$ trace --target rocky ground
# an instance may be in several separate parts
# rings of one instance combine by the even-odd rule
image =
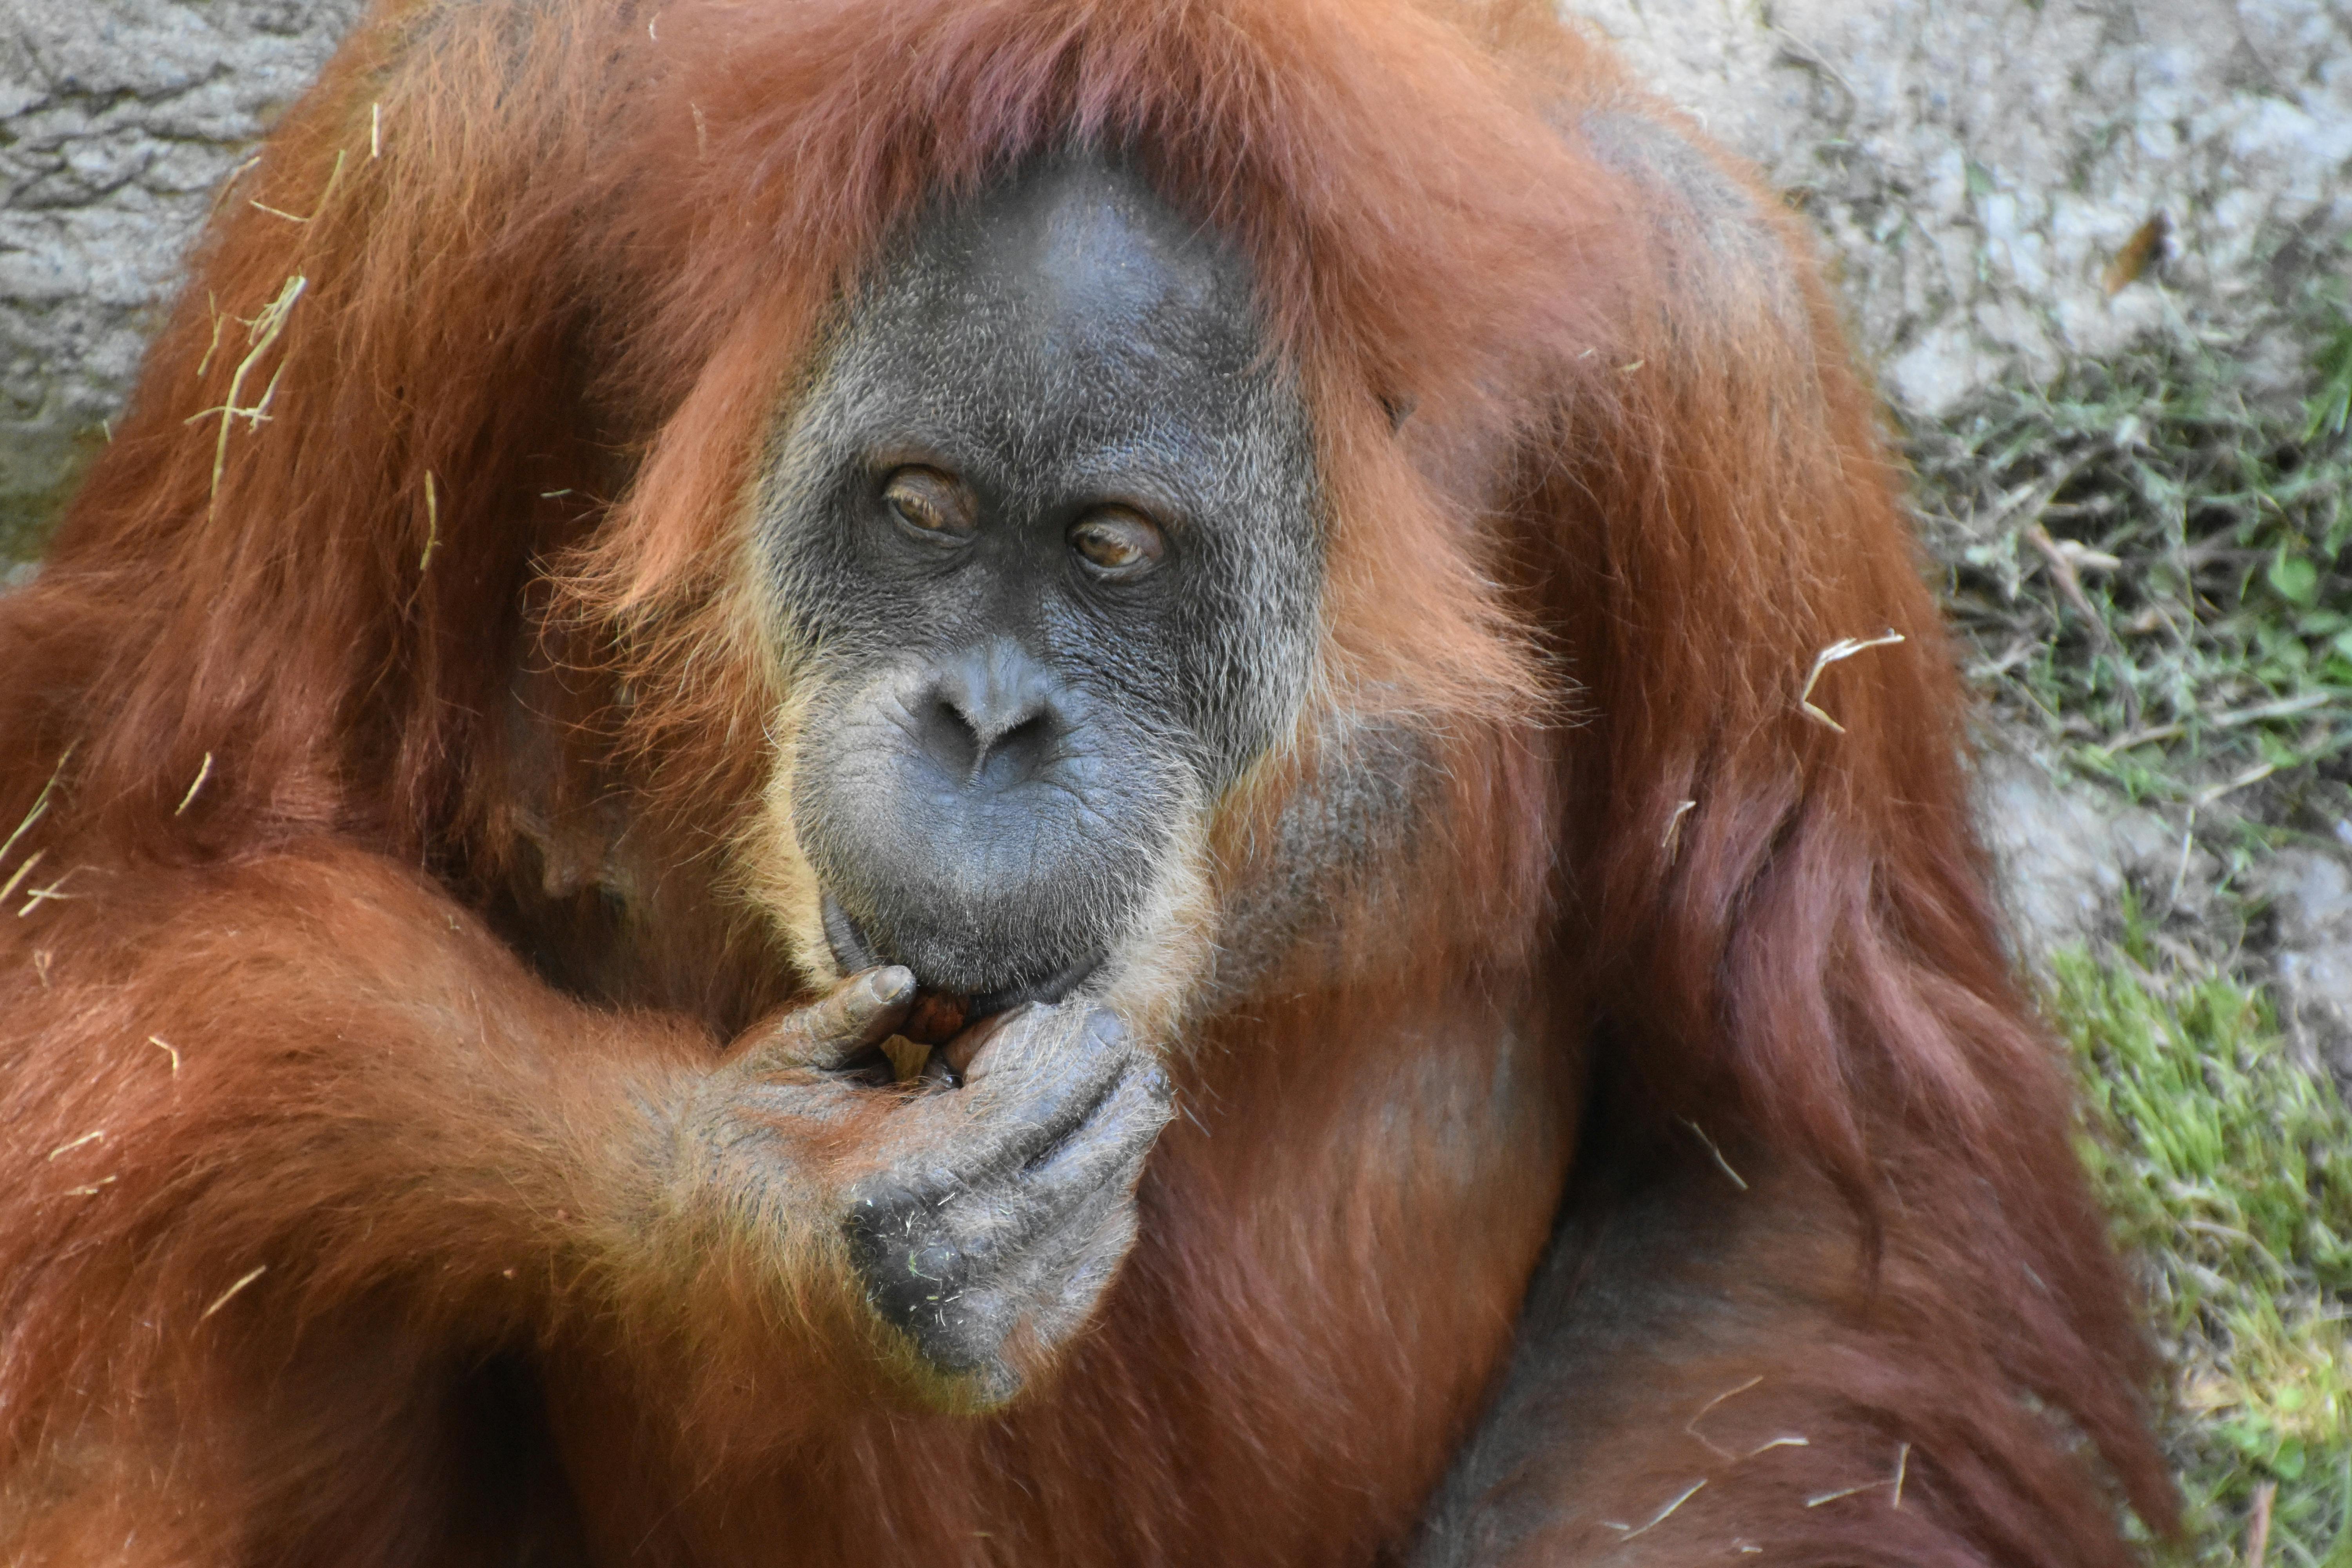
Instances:
[[[2005,871],[2021,956],[2084,1070],[2086,1150],[2147,1279],[2153,1317],[2174,1358],[2170,1423],[2192,1530],[2168,1559],[2352,1568],[2352,16],[2337,0],[1591,0],[1580,7],[1666,95],[1762,167],[1815,222],[1916,468],[1919,523],[1983,700],[1980,808]],[[0,576],[36,555],[42,530],[122,398],[152,315],[218,183],[331,47],[357,0],[0,0]]]

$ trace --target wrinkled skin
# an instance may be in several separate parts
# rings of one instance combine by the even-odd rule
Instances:
[[[923,987],[976,998],[975,1013],[1065,994],[1151,933],[1138,929],[1188,829],[1296,713],[1311,664],[1321,528],[1304,416],[1294,391],[1264,363],[1244,271],[1128,174],[1080,162],[1041,165],[971,208],[938,214],[847,317],[825,374],[786,429],[759,530],[807,705],[797,742],[790,825],[825,892],[824,936],[842,965],[904,963]]]
[[[1019,1389],[1024,1366],[1053,1351],[1087,1316],[1134,1239],[1132,1194],[1145,1157],[1171,1111],[1169,1078],[1107,1011],[1075,1003],[1054,1008],[1030,1005],[992,1020],[953,1089],[929,1083],[909,1092],[875,1085],[870,1050],[904,1024],[915,987],[907,969],[869,970],[757,1032],[703,1081],[686,1112],[676,1180],[694,1202],[761,1207],[782,1205],[842,1230],[873,1309],[971,1402],[996,1404]],[[880,1100],[884,1113],[857,1119],[854,1146],[827,1133]],[[810,1161],[811,1145],[831,1156]]]

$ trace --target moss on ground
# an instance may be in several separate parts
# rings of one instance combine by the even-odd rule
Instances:
[[[2244,1562],[2258,1497],[2268,1490],[2267,1561],[2304,1568],[2352,1568],[2352,1119],[2330,1080],[2291,1059],[2264,996],[2221,973],[2192,973],[2149,941],[2147,929],[2128,908],[2123,936],[2110,951],[2056,954],[2048,1010],[2073,1048],[2085,1090],[2084,1146],[2094,1178],[2147,1287],[2151,1323],[2173,1368],[2165,1434],[2187,1503],[2187,1539],[2158,1561],[2216,1566]]]

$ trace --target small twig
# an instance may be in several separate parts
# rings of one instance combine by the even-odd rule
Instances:
[[[0,905],[4,905],[47,853],[46,849],[37,850],[19,864],[16,869],[0,883]]]
[[[198,1323],[207,1320],[222,1309],[231,1300],[267,1272],[267,1263],[256,1267],[233,1284],[209,1305],[198,1317]]]
[[[2036,521],[2021,530],[2021,535],[2042,555],[2065,596],[2091,625],[2103,645],[2112,644],[2111,635],[2083,589],[2074,563],[2040,522]]]
[[[2294,715],[2326,705],[2337,696],[2334,691],[2319,690],[2211,716],[2208,721],[2217,727],[2228,728]]]
[[[1726,1460],[1734,1460],[1738,1457],[1719,1447],[1698,1431],[1698,1424],[1718,1405],[1758,1386],[1763,1380],[1763,1374],[1758,1374],[1742,1384],[1720,1393],[1703,1405],[1685,1425],[1685,1433],[1712,1453]]]
[[[1772,1449],[1786,1447],[1810,1447],[1810,1438],[1802,1435],[1788,1434],[1770,1438],[1751,1450],[1743,1458],[1752,1458]]]
[[[2013,519],[2022,515],[2028,527],[2038,523],[2053,497],[2064,485],[2092,463],[2099,453],[2095,449],[2079,453],[2045,473],[2040,479],[2030,481],[2007,494],[1990,521],[1979,525],[1972,517],[1969,527],[1984,538],[1996,537]]]
[[[218,310],[216,295],[208,289],[207,296],[212,329],[207,349],[201,358],[194,373],[199,379],[204,376],[218,346],[225,318]]]
[[[2193,851],[2195,824],[2198,805],[2192,803],[2185,820],[2177,871],[2168,895],[2168,907],[2175,907],[2179,905],[2189,868]]]
[[[2265,779],[2276,771],[2276,764],[2270,761],[2252,766],[2231,779],[2209,787],[2195,796],[2191,805],[2198,807],[2209,806],[2228,795]]]
[[[2271,1523],[2276,1482],[2266,1479],[2257,1484],[2252,1495],[2246,1558],[2246,1568],[2263,1568]]]
[[[2212,728],[2225,729],[2298,715],[2327,705],[2338,696],[2336,691],[2321,690],[2203,717],[2200,721]],[[2176,738],[2188,731],[2187,721],[2176,721],[2128,732],[2110,742],[2100,743],[2095,748],[2111,756],[2144,744]]]
[[[381,133],[382,121],[380,101],[371,103],[370,157],[372,162],[381,157]]]
[[[1862,100],[1843,74],[1821,52],[1778,23],[1769,23],[1768,29],[1781,40],[1780,58],[1788,63],[1814,73],[1835,87],[1846,98],[1843,119],[1850,120]]]
[[[221,205],[242,178],[262,161],[260,153],[256,153],[236,165],[215,191],[207,208],[207,218],[219,211]]]
[[[56,787],[73,752],[73,746],[69,744],[60,757],[26,813],[5,840],[0,840],[0,859],[4,859],[30,828],[46,814]]]
[[[1912,1444],[1904,1441],[1898,1447],[1895,1469],[1893,1476],[1824,1493],[1806,1500],[1804,1506],[1810,1509],[1881,1487],[1892,1488],[1892,1506],[1899,1508],[1902,1490],[1907,1473],[1907,1461]]]
[[[1621,1532],[1622,1539],[1630,1540],[1645,1533],[1663,1522],[1707,1483],[1703,1477],[1674,1499],[1646,1522],[1638,1527],[1617,1521],[1602,1521],[1605,1526]]]
[[[1821,650],[1816,656],[1800,694],[1799,706],[1806,715],[1836,732],[1844,733],[1844,727],[1811,701],[1811,696],[1824,669],[1831,665],[1873,648],[1904,643],[1906,637],[1891,628],[1880,637],[1866,639],[1843,638]]]
[[[346,154],[339,149],[328,183],[311,214],[307,216],[296,215],[267,205],[257,200],[250,200],[249,205],[265,213],[296,224],[308,225],[322,215],[339,185],[344,168]]]
[[[2040,506],[2034,518],[2020,532],[2047,560],[2053,576],[2063,595],[2089,626],[2099,650],[2119,659],[2120,647],[2105,617],[2095,609],[2080,583],[2077,561],[2088,561],[2088,554],[2065,550],[2047,531],[2039,519]],[[2138,689],[2126,679],[2120,683],[2127,728],[2137,728],[2140,717]],[[2061,485],[2082,465],[2078,464],[2056,482]],[[2099,559],[2118,567],[2122,563],[2109,556]],[[2049,494],[2054,494],[2055,485],[2042,499],[2042,507],[2046,507]]]
[[[2183,721],[2174,721],[2130,732],[2113,741],[2098,744],[2094,748],[2111,756],[2144,744],[2175,738],[2183,733],[2187,727]]]
[[[158,1036],[151,1034],[148,1037],[148,1043],[164,1051],[170,1058],[172,1076],[176,1077],[180,1070],[182,1060],[180,1053],[176,1048]]]
[[[186,423],[216,414],[220,418],[210,484],[210,504],[216,509],[220,481],[225,468],[227,440],[235,418],[244,416],[256,424],[266,409],[264,404],[249,408],[240,407],[238,401],[246,377],[278,339],[293,307],[307,288],[307,277],[290,276],[277,296],[248,322],[249,351],[235,369],[223,405],[192,416]],[[277,378],[273,375],[270,385],[273,392]]]
[[[286,366],[285,361],[281,358],[260,398],[250,409],[238,411],[236,416],[242,417],[247,421],[249,430],[256,429],[260,423],[269,422],[268,410],[274,401],[275,392],[282,378]]]
[[[52,1163],[64,1154],[94,1142],[102,1142],[106,1135],[103,1129],[96,1129],[55,1148],[48,1152],[47,1159]]]
[[[1716,1142],[1698,1123],[1687,1118],[1681,1118],[1682,1122],[1698,1138],[1706,1148],[1716,1163],[1741,1192],[1749,1191],[1749,1184],[1730,1163]]]
[[[433,472],[428,468],[425,475],[425,494],[428,523],[428,537],[420,559],[419,569],[421,574],[427,569],[438,544],[438,513],[436,482]]]
[[[58,890],[79,868],[69,869],[45,887],[32,890],[27,896],[26,902],[17,911],[17,918],[21,919],[30,914],[35,908],[46,901],[61,901],[72,899],[74,895],[67,895]]]
[[[2038,521],[2021,530],[2021,536],[2043,556],[2063,594],[2086,621],[2103,649],[2114,649],[2114,637],[2082,587],[2074,558],[2065,552]]]
[[[208,777],[214,764],[214,754],[208,750],[203,755],[199,768],[193,781],[173,813],[174,816],[182,816],[193,802]]]
[[[1680,827],[1684,817],[1696,806],[1696,799],[1685,799],[1678,802],[1669,818],[1660,845],[1670,865],[1677,854]]]

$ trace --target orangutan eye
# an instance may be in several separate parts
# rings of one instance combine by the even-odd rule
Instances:
[[[951,476],[927,468],[908,467],[895,470],[886,480],[881,498],[898,521],[919,535],[939,543],[960,542],[976,531],[975,510],[970,491]]]
[[[1068,536],[1073,549],[1101,576],[1122,579],[1141,575],[1158,564],[1167,550],[1160,530],[1148,519],[1125,507],[1106,507],[1085,517],[1072,528]]]

